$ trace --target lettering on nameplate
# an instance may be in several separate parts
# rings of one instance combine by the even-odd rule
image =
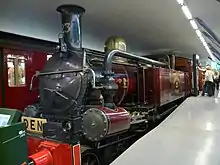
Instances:
[[[28,132],[39,133],[43,133],[43,124],[48,122],[47,121],[46,119],[36,118],[22,116],[22,117],[21,121],[26,123],[26,128]]]

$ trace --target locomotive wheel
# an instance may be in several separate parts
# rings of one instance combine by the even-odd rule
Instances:
[[[83,152],[81,156],[81,159],[82,165],[101,165],[98,155],[94,152],[92,151],[94,150],[88,150],[84,152]]]

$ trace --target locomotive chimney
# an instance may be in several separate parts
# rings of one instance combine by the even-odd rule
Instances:
[[[63,37],[64,41],[67,46],[68,49],[81,49],[82,47],[82,43],[81,24],[81,17],[85,11],[86,10],[82,7],[75,5],[62,5],[57,8],[57,12],[60,12],[61,14],[62,25],[63,33]]]

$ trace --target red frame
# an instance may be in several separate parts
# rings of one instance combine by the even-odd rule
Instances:
[[[4,84],[5,94],[5,107],[18,109],[23,111],[23,110],[27,105],[35,103],[37,101],[38,93],[37,91],[30,91],[29,89],[32,76],[38,71],[42,69],[45,64],[47,60],[47,55],[46,53],[32,52],[18,50],[10,49],[3,49],[4,61],[4,66],[5,80]],[[8,84],[8,77],[7,60],[7,56],[8,54],[19,55],[24,56],[26,59],[25,70],[26,80],[26,84],[25,86],[13,87],[9,87]],[[34,88],[36,88],[37,83],[34,83]]]
[[[80,165],[81,163],[81,157],[80,146],[81,145],[77,144],[74,146],[67,144],[50,140],[46,140],[42,138],[36,138],[29,136],[28,137],[27,141],[28,143],[28,154],[29,158],[34,158],[35,162],[39,162],[38,164],[40,164],[40,160],[44,160],[45,162],[45,157],[41,157],[40,152],[41,151],[45,149],[50,152],[50,156],[52,156],[53,160],[53,165]]]

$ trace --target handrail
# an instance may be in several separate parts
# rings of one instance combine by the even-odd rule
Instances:
[[[105,56],[104,63],[104,70],[105,74],[112,73],[112,59],[117,53],[117,56],[130,59],[141,61],[147,63],[153,64],[154,65],[163,66],[167,66],[167,64],[165,63],[154,60],[147,58],[136,55],[129,53],[118,50],[113,50],[106,54],[108,55]]]

